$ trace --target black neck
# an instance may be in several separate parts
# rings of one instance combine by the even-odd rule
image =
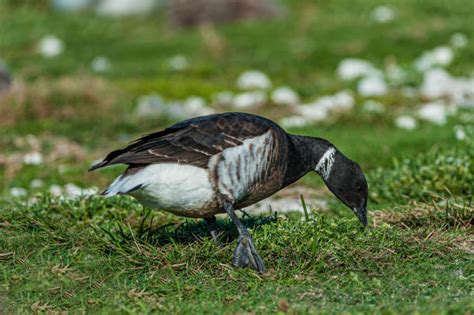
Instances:
[[[306,136],[292,135],[288,134],[288,165],[285,177],[284,184],[285,186],[294,182],[306,174],[310,171],[314,170],[317,164],[323,155],[330,147],[334,147],[331,143],[326,140],[319,138]]]

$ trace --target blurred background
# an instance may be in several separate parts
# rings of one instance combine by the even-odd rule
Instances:
[[[32,199],[40,191],[71,198],[97,193],[119,172],[114,168],[98,173],[86,173],[90,165],[109,151],[124,145],[137,137],[190,117],[228,111],[252,112],[274,119],[290,132],[327,138],[362,166],[368,175],[371,188],[371,204],[376,206],[449,192],[458,196],[472,195],[474,115],[474,2],[459,0],[347,1],[201,0],[0,0],[0,192],[4,198]],[[274,209],[300,208],[298,195],[302,192],[319,207],[325,208],[332,200],[316,175],[309,175],[295,187],[272,200]]]

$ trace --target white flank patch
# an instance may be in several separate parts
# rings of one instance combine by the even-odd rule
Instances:
[[[238,201],[245,197],[249,188],[262,179],[266,171],[269,159],[268,157],[271,153],[271,133],[269,131],[262,135],[254,138],[244,140],[243,144],[238,146],[227,149],[222,152],[222,157],[215,156],[210,159],[209,164],[210,169],[216,168],[219,179],[218,184],[218,188],[221,193],[229,196]]]
[[[212,187],[206,170],[195,166],[165,163],[151,165],[130,176],[120,176],[113,182],[107,190],[106,196],[112,196],[121,193],[126,193],[140,185],[141,188],[130,193],[145,205],[155,208],[166,210],[180,211],[184,212],[203,208],[212,199],[213,193]]]
[[[323,179],[327,181],[331,173],[334,161],[334,155],[336,151],[335,149],[331,147],[325,152],[315,168],[315,171],[319,173]]]

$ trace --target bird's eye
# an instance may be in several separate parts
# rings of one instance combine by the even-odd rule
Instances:
[[[363,191],[362,190],[362,186],[361,185],[357,185],[356,187],[356,191],[359,192]]]

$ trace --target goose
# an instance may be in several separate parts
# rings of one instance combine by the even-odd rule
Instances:
[[[116,164],[125,164],[129,167],[101,194],[108,197],[123,194],[131,195],[145,206],[170,212],[176,215],[194,218],[204,218],[214,239],[217,234],[215,214],[226,213],[237,228],[239,235],[232,260],[233,266],[253,268],[262,273],[266,272],[266,267],[255,247],[251,236],[236,214],[236,210],[244,208],[270,196],[281,189],[293,183],[309,172],[314,171],[320,175],[331,192],[355,214],[363,225],[367,225],[367,204],[368,188],[366,179],[359,165],[347,157],[330,142],[321,138],[289,134],[274,122],[266,118],[246,113],[231,112],[197,117],[179,122],[163,130],[143,136],[122,149],[111,152],[100,162],[91,167],[90,171]]]

